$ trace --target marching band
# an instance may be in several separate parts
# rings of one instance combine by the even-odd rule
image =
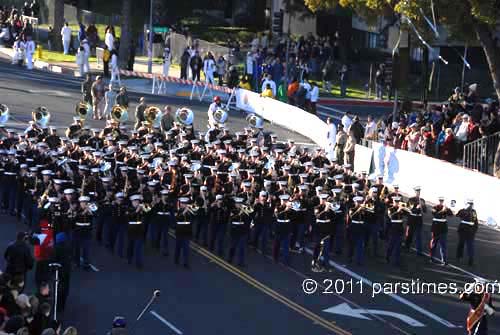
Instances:
[[[16,215],[34,230],[38,229],[40,220],[47,219],[55,233],[65,233],[73,246],[73,261],[87,270],[90,263],[92,236],[109,250],[141,269],[144,265],[144,247],[148,242],[164,256],[168,257],[170,233],[176,238],[174,262],[189,267],[189,245],[192,238],[206,248],[231,262],[237,258],[237,264],[244,267],[247,244],[267,255],[271,240],[273,261],[290,263],[290,251],[301,254],[309,241],[313,246],[312,270],[318,272],[328,270],[330,253],[342,254],[346,244],[350,260],[362,266],[367,248],[375,258],[380,254],[381,240],[385,240],[387,262],[400,263],[401,248],[409,249],[415,239],[417,254],[422,254],[422,233],[426,202],[420,196],[420,187],[415,187],[415,195],[404,202],[397,185],[385,185],[382,175],[370,181],[366,173],[356,174],[349,163],[342,166],[327,159],[321,149],[311,150],[297,146],[294,142],[279,143],[275,135],[263,133],[263,120],[253,114],[247,118],[249,126],[242,131],[232,134],[225,126],[227,113],[216,99],[209,109],[209,132],[196,134],[193,129],[194,113],[186,107],[177,111],[173,128],[165,133],[159,129],[160,109],[155,107],[145,108],[143,125],[129,132],[123,123],[128,119],[127,110],[117,106],[113,107],[112,116],[104,129],[90,129],[84,123],[90,116],[86,103],[77,103],[74,123],[67,128],[64,137],[60,137],[55,128],[49,127],[50,113],[45,107],[36,108],[32,114],[33,120],[24,133],[17,134],[9,129],[5,131],[0,151],[1,167],[0,203],[7,214]],[[432,261],[447,264],[447,246],[446,241],[448,218],[455,215],[460,219],[457,258],[463,258],[463,249],[467,246],[469,265],[473,263],[474,237],[478,223],[472,201],[456,214],[440,200],[432,209],[430,255]],[[0,104],[0,123],[8,121],[8,107]],[[441,258],[435,258],[439,249]]]

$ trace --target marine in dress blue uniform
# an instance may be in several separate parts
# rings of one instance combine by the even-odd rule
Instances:
[[[467,202],[467,207],[458,211],[459,212],[455,215],[460,219],[460,223],[458,229],[459,240],[457,245],[457,249],[456,256],[459,263],[463,257],[464,246],[468,247],[467,248],[468,258],[468,265],[472,266],[474,262],[474,243],[475,235],[478,229],[478,219],[477,214],[473,206],[473,200],[470,198]]]
[[[447,265],[447,238],[448,228],[447,217],[453,216],[453,212],[449,208],[444,205],[444,197],[438,197],[439,204],[433,206],[432,211],[433,216],[431,230],[432,237],[430,243],[430,252],[431,262],[435,262],[436,251],[439,250],[440,254],[440,261],[442,265]]]

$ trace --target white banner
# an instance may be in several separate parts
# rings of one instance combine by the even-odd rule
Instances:
[[[257,93],[242,89],[238,89],[235,94],[236,98],[236,106],[241,109],[249,113],[254,113],[268,121],[296,132],[310,139],[323,148],[328,148],[328,143],[327,138],[328,128],[327,124],[316,116],[297,107],[269,98],[263,98]]]
[[[447,162],[423,155],[383,146],[381,143],[373,143],[374,163],[375,175],[383,174],[385,182],[399,185],[402,192],[408,194],[413,194],[413,186],[422,186],[421,196],[432,203],[437,203],[438,196],[444,196],[448,205],[451,200],[456,200],[458,208],[464,206],[467,199],[473,199],[475,208],[480,219],[495,227],[500,227],[500,207],[496,198],[500,191],[500,180],[491,176],[472,171]]]
[[[354,172],[360,173],[363,172],[370,172],[371,165],[373,156],[373,150],[370,148],[358,144],[357,143],[355,147],[354,168]]]

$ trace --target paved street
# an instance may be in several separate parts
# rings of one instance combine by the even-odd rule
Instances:
[[[364,266],[348,264],[346,255],[332,257],[333,272],[320,274],[310,272],[310,254],[293,254],[291,267],[273,263],[268,257],[249,249],[248,266],[243,269],[234,267],[193,243],[192,250],[191,270],[175,267],[171,258],[162,257],[148,247],[146,251],[146,262],[144,271],[138,271],[124,260],[110,254],[101,246],[94,244],[91,252],[92,272],[74,271],[68,305],[63,318],[66,325],[74,324],[82,334],[102,334],[109,329],[114,315],[125,315],[134,334],[340,334],[381,334],[465,334],[464,323],[469,306],[459,301],[457,294],[412,294],[396,293],[372,295],[372,285],[378,289],[382,283],[407,283],[418,280],[422,283],[454,283],[461,286],[475,275],[494,280],[499,277],[500,233],[481,225],[476,238],[476,264],[473,268],[456,264],[454,255],[457,241],[456,220],[451,221],[448,241],[451,266],[445,267],[429,264],[427,257],[417,257],[414,252],[403,255],[401,269],[386,264],[383,258],[367,257]],[[0,61],[0,102],[8,105],[12,112],[15,128],[24,129],[34,106],[45,105],[52,114],[53,124],[65,128],[74,113],[75,104],[79,98],[79,83],[76,79],[37,71],[27,72]],[[145,96],[149,102],[158,105],[171,104],[176,107],[186,105],[194,110],[196,128],[204,130],[207,103],[193,103],[177,98]],[[17,232],[26,229],[10,217],[0,216],[0,253]],[[161,295],[146,315],[137,323],[133,322],[151,296],[154,289],[161,289]],[[268,125],[267,129],[273,131],[282,139],[293,138],[298,142],[311,142],[299,135]],[[243,114],[231,111],[229,125],[232,130],[240,129],[246,125]],[[303,292],[302,283],[307,278],[315,280],[319,285],[315,293],[308,295]],[[489,320],[490,334],[500,335],[500,321],[494,317]],[[431,235],[426,224],[424,238],[425,250]],[[103,122],[90,121],[91,125],[103,126]],[[137,102],[139,95],[132,93],[131,100]],[[425,222],[430,223],[430,216],[426,215]]]

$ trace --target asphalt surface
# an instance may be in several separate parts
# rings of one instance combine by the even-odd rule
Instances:
[[[141,272],[96,244],[92,244],[91,259],[95,271],[87,272],[74,269],[68,306],[63,316],[65,325],[76,325],[82,334],[102,334],[109,329],[113,316],[125,315],[134,334],[370,334],[466,334],[464,326],[468,305],[459,301],[457,294],[407,294],[395,291],[395,284],[409,282],[455,284],[460,287],[477,275],[492,280],[498,279],[500,272],[498,265],[500,240],[500,232],[481,226],[476,237],[476,265],[472,267],[457,264],[454,256],[457,241],[456,220],[452,220],[448,237],[450,266],[446,267],[430,264],[427,257],[417,257],[414,252],[403,254],[401,269],[386,264],[383,258],[366,257],[363,266],[349,264],[345,255],[332,257],[333,272],[319,274],[310,272],[310,254],[292,254],[290,267],[273,263],[269,258],[249,249],[247,265],[244,269],[234,267],[192,243],[191,270],[175,267],[171,258],[161,257],[147,246],[145,268]],[[0,101],[10,106],[16,122],[10,126],[21,129],[29,119],[33,106],[46,105],[53,115],[53,124],[64,127],[73,115],[75,103],[79,97],[79,83],[76,79],[34,71],[30,73],[0,62]],[[8,217],[0,215],[0,253],[15,236],[15,232],[27,229]],[[147,96],[148,101],[157,104],[188,105],[195,113],[195,120],[205,118],[206,104],[191,104],[179,99]],[[134,322],[155,289],[161,290],[161,295],[139,322]],[[244,116],[231,112],[229,127],[233,129],[245,126]],[[315,294],[305,294],[302,287],[304,279],[314,279],[318,285]],[[307,140],[287,131],[273,128],[280,138],[293,138],[298,142]],[[500,322],[494,317],[489,319],[490,333],[500,335]],[[424,250],[426,250],[430,236],[428,224],[424,228]],[[386,294],[373,294],[372,285],[378,289],[385,282]],[[132,94],[130,100],[137,100],[138,95]],[[379,246],[382,254],[385,247],[383,243]],[[430,217],[426,214],[425,222],[430,223]],[[171,239],[171,253],[175,241]],[[195,122],[199,129],[202,122]]]

